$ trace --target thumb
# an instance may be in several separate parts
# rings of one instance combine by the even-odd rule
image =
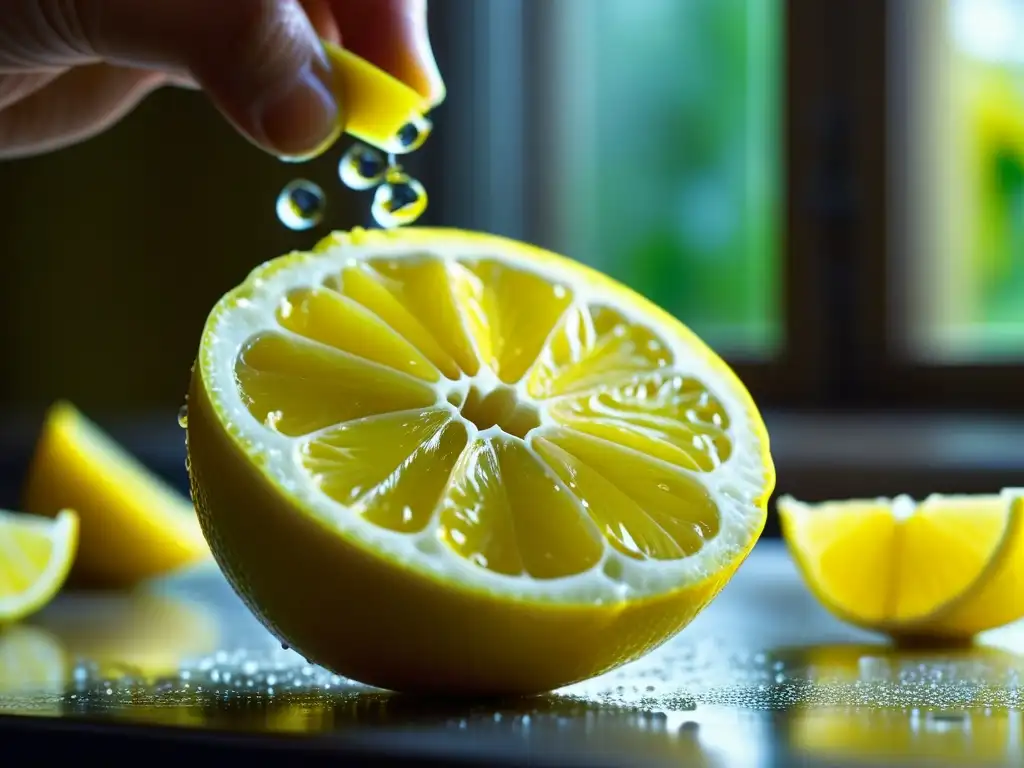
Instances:
[[[128,66],[150,68],[187,75],[206,91],[216,105],[242,133],[264,149],[281,156],[299,158],[313,154],[340,134],[344,118],[332,92],[330,70],[316,33],[298,0],[76,0],[4,0],[3,18],[0,22],[0,70],[64,67],[101,61]]]

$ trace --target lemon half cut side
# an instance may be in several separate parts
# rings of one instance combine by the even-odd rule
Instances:
[[[262,265],[215,306],[205,326],[190,390],[187,436],[193,496],[205,535],[222,569],[253,611],[279,638],[311,660],[363,683],[405,691],[488,694],[539,693],[595,675],[642,655],[681,630],[719,592],[750,551],[763,528],[774,475],[765,428],[751,398],[731,370],[682,324],[633,292],[580,264],[516,241],[456,230],[408,228],[333,234],[308,253],[295,253]]]

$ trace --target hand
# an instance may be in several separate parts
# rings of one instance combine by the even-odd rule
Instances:
[[[0,157],[14,157],[45,152],[83,140],[112,126],[152,90],[167,84],[201,88],[243,135],[269,152],[284,157],[300,157],[317,147],[344,118],[344,104],[338,104],[325,83],[330,83],[328,65],[318,38],[338,42],[409,84],[434,104],[444,97],[444,87],[432,53],[426,27],[426,0],[0,0]]]

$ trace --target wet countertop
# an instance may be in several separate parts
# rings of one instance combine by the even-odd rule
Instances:
[[[83,744],[117,727],[120,741],[141,732],[166,749],[181,739],[243,749],[246,737],[289,750],[315,749],[330,755],[387,753],[410,765],[414,757],[431,764],[612,765],[630,766],[691,764],[713,766],[951,764],[1024,765],[1024,697],[1019,688],[1024,666],[1024,624],[993,631],[966,648],[896,650],[881,638],[844,625],[827,614],[807,593],[780,541],[763,541],[720,597],[686,630],[660,650],[622,669],[541,697],[503,701],[465,701],[414,698],[367,688],[327,673],[282,647],[254,620],[211,564],[129,594],[66,593],[33,620],[0,632],[0,739],[12,733],[71,734]]]

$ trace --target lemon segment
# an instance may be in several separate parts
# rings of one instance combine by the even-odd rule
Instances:
[[[1012,505],[1008,522],[997,552],[990,562],[983,579],[975,584],[968,599],[961,600],[948,611],[937,617],[929,625],[930,631],[945,635],[974,635],[1024,618],[1024,488],[1004,491],[1003,497],[1009,499]]]
[[[312,660],[362,682],[392,689],[476,693],[528,693],[549,690],[605,671],[647,652],[683,627],[715,596],[750,551],[763,528],[774,475],[764,426],[749,396],[727,366],[675,319],[606,277],[567,259],[506,239],[457,230],[408,229],[334,234],[309,253],[295,253],[264,265],[218,303],[207,321],[191,385],[187,434],[193,494],[204,532],[222,569],[248,604],[281,639]]]
[[[1016,599],[1015,585],[1024,584],[1024,565],[1019,565],[1021,519],[1024,509],[1012,490],[998,495],[956,496],[934,495],[919,503],[909,498],[840,501],[811,505],[783,496],[777,503],[784,537],[811,590],[833,613],[855,624],[894,634],[969,636],[1024,616],[1024,598]]]
[[[50,408],[30,466],[23,504],[25,511],[38,515],[52,516],[65,507],[74,508],[82,521],[78,555],[71,575],[72,581],[96,586],[115,587],[130,586],[152,576],[161,575],[210,556],[192,505],[136,460],[70,404],[63,401]]]
[[[19,620],[39,610],[50,602],[64,584],[75,557],[78,540],[78,516],[70,510],[61,510],[54,519],[0,511],[0,625]]]

